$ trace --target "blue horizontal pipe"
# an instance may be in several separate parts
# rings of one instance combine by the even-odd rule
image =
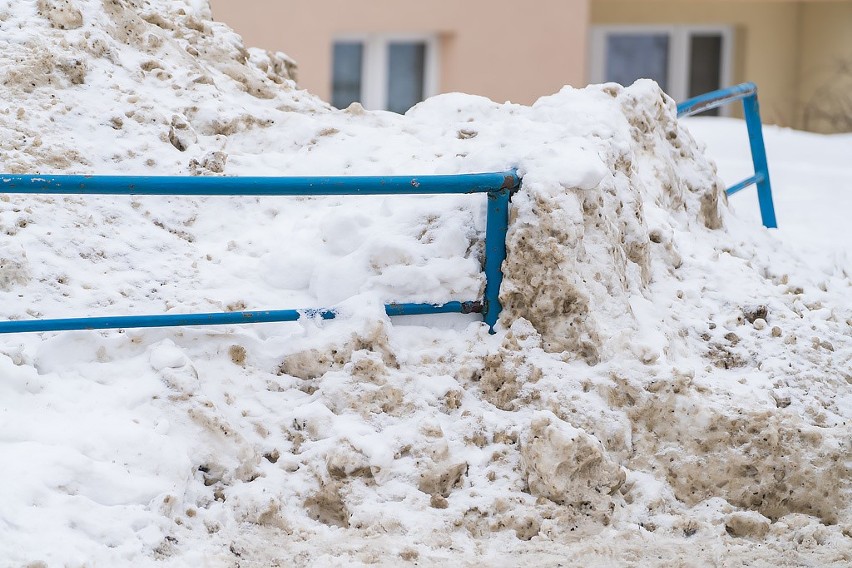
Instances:
[[[388,316],[419,315],[427,315],[445,313],[461,313],[465,314],[482,312],[482,303],[478,301],[455,301],[442,304],[415,304],[411,303],[395,304],[389,304],[385,305],[385,310]]]
[[[302,317],[327,319],[334,319],[339,313],[333,309],[306,309],[300,310],[243,311],[239,312],[156,315],[99,317],[58,319],[0,321],[0,333],[11,333],[128,328],[167,327],[197,325],[219,325],[297,321]],[[481,311],[481,302],[450,302],[443,304],[389,304],[384,307],[388,316],[437,314],[448,313],[473,313]]]
[[[735,86],[706,93],[682,102],[677,105],[677,113],[678,117],[689,116],[719,107],[737,100],[743,99],[758,92],[755,83],[747,82]]]
[[[762,182],[764,178],[761,174],[756,174],[726,189],[726,194],[729,196],[734,194],[749,186],[754,184],[758,184]]]
[[[421,194],[449,194],[482,193],[504,189],[517,189],[520,185],[520,178],[515,170],[501,172],[448,175],[406,176],[274,177],[227,177],[147,176],[0,174],[0,193],[126,195],[195,195],[306,196]]]

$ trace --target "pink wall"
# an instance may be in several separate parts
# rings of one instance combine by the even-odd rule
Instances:
[[[283,51],[298,62],[299,85],[327,100],[330,94],[332,43],[336,36],[357,33],[412,33],[436,35],[439,41],[438,92],[460,91],[487,96],[499,102],[508,101],[529,104],[542,95],[551,94],[566,84],[581,86],[586,82],[586,54],[589,0],[536,0],[529,2],[506,0],[310,0],[210,0],[215,19],[226,23],[242,35],[247,45]]]

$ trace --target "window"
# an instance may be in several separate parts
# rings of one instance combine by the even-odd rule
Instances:
[[[360,100],[362,91],[362,87],[363,45],[358,42],[338,42],[334,44],[333,57],[333,71],[332,104],[339,108],[345,108],[353,102]]]
[[[436,42],[433,37],[376,35],[370,36],[339,39],[334,43],[332,69],[332,104],[338,108],[345,108],[357,100],[366,108],[374,110],[388,110],[402,114],[412,106],[437,92],[437,61]]]
[[[730,82],[730,65],[732,45],[732,34],[730,29],[725,27],[659,26],[597,26],[592,29],[591,64],[591,80],[596,83],[614,81],[627,86],[640,78],[654,79],[674,100],[679,101],[727,86]],[[705,114],[718,114],[718,108]]]

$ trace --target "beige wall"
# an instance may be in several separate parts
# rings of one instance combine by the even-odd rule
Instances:
[[[528,104],[541,96],[555,92],[565,84],[581,86],[586,83],[586,59],[588,0],[535,0],[534,6],[522,0],[361,0],[211,0],[214,18],[231,26],[252,46],[283,51],[297,61],[299,85],[328,100],[330,94],[332,45],[333,37],[349,33],[413,33],[436,34],[440,37],[438,92],[462,91],[486,96],[500,102],[508,100]]]
[[[733,82],[752,81],[759,85],[762,115],[766,122],[826,132],[852,131],[852,5],[851,0],[592,0],[591,24],[714,24],[734,26],[734,41]]]
[[[801,103],[801,126],[823,132],[852,131],[852,1],[809,3],[803,9],[801,23],[802,47],[800,57],[801,65],[799,97]]]
[[[767,122],[789,125],[796,123],[796,91],[799,63],[798,45],[800,8],[797,2],[740,1],[733,2],[680,0],[657,1],[636,0],[596,0],[592,5],[591,24],[662,24],[729,25],[734,27],[734,44],[732,78],[734,83],[750,80],[759,86],[762,118]]]

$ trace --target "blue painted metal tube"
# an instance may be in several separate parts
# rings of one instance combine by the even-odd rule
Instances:
[[[762,178],[757,183],[757,192],[763,225],[768,228],[777,228],[777,223],[772,196],[768,166],[757,97],[756,92],[743,100],[745,118],[750,142],[752,159],[756,175]]]
[[[506,257],[506,240],[509,218],[510,189],[501,189],[503,190],[488,193],[485,246],[485,266],[484,270],[486,279],[483,307],[483,319],[493,333],[502,308],[499,299],[499,293],[503,278],[502,264]]]
[[[730,187],[726,190],[726,194],[730,196],[753,184],[757,184],[762,180],[762,176],[760,174],[756,174]]]
[[[450,175],[402,176],[278,177],[235,177],[137,176],[41,175],[0,174],[0,193],[124,195],[192,195],[313,196],[423,194],[450,194],[483,193],[496,190],[517,188],[521,182],[516,171]]]
[[[302,317],[319,317],[329,320],[335,316],[333,310],[273,310],[218,313],[207,313],[98,317],[34,320],[20,320],[0,322],[0,333],[34,332],[76,330],[186,326],[191,325],[212,325],[257,323],[283,321],[295,321]]]
[[[509,191],[520,187],[520,179],[515,169],[506,172],[455,175],[397,176],[281,177],[94,176],[78,175],[22,175],[0,174],[0,193],[46,194],[141,195],[207,195],[304,196],[465,194],[478,193],[499,194],[505,197],[507,210]],[[331,319],[338,315],[334,309],[309,309],[165,315],[100,317],[44,320],[23,320],[0,322],[0,333],[197,325],[213,325],[292,321],[304,316]],[[453,313],[480,313],[484,311],[484,301],[457,301],[443,304],[387,304],[384,309],[389,316]],[[498,291],[502,277],[498,269],[505,255],[505,227],[498,243],[502,246],[502,259],[496,264],[498,273],[490,276]],[[489,238],[490,248],[499,247],[494,238]],[[499,315],[499,303],[495,297],[494,307]],[[492,328],[496,318],[493,314]]]
[[[426,315],[448,313],[460,313],[464,314],[479,313],[483,312],[483,304],[479,301],[464,301],[462,302],[455,301],[442,304],[415,304],[411,303],[397,304],[386,304],[385,309],[388,316],[419,315]]]
[[[333,309],[306,309],[300,310],[243,311],[239,312],[178,314],[102,317],[34,320],[0,321],[0,333],[11,333],[105,329],[219,325],[297,321],[302,317],[327,319],[333,319],[339,314]],[[474,301],[469,302],[449,302],[445,304],[390,304],[385,306],[386,313],[391,316],[408,315],[421,315],[451,313],[472,313],[481,311],[481,303]]]
[[[732,186],[726,190],[727,195],[732,195],[752,184],[756,184],[763,226],[770,228],[777,228],[777,223],[772,196],[770,179],[758,103],[757,86],[753,83],[743,83],[732,87],[707,93],[683,102],[677,105],[678,117],[689,116],[724,105],[737,100],[742,100],[755,175]]]
[[[708,110],[720,107],[740,99],[744,99],[756,93],[757,89],[756,84],[748,82],[731,87],[710,92],[687,100],[677,105],[677,113],[678,117],[689,116]]]

